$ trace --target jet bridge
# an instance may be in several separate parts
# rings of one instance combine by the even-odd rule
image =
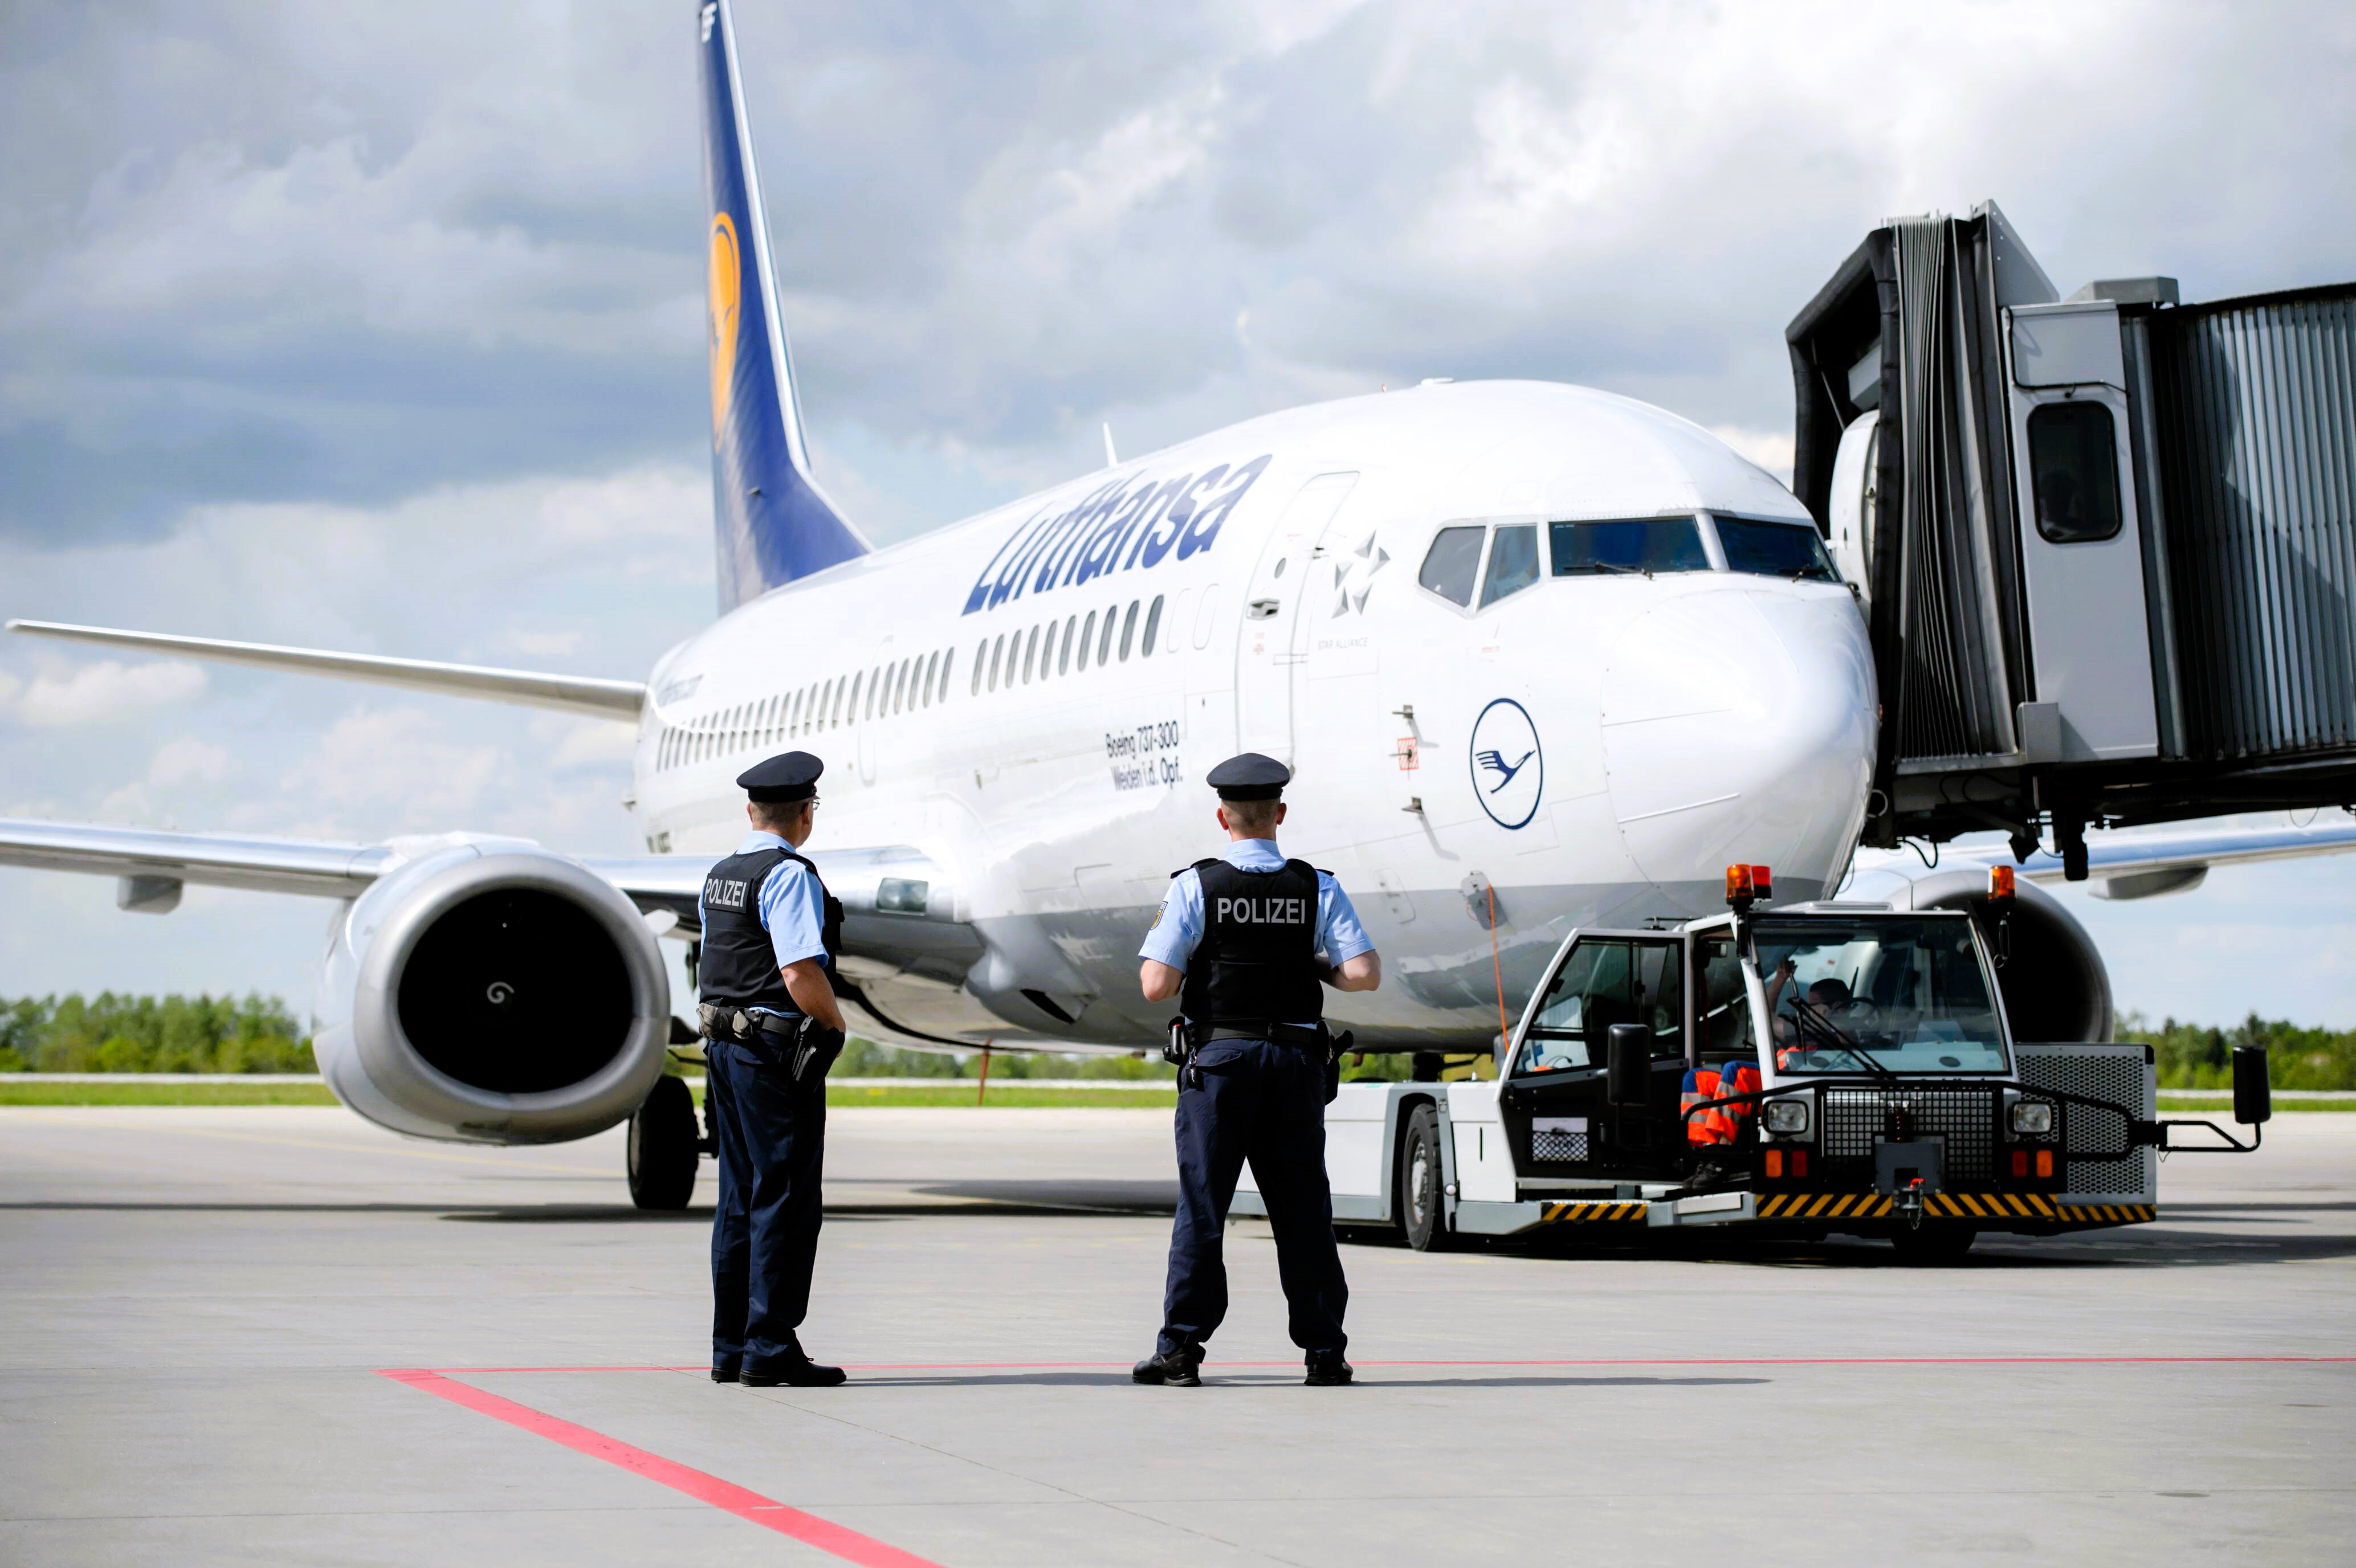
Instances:
[[[2096,281],[2064,299],[1992,202],[1965,216],[1897,219],[1871,232],[1786,330],[1797,395],[1794,482],[1865,606],[1876,653],[1882,709],[1878,772],[1865,841],[1880,846],[2000,827],[2024,856],[2048,828],[2072,880],[2085,877],[2084,828],[2356,801],[2356,283],[2185,305],[2171,277]]]

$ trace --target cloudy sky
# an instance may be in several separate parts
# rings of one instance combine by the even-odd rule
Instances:
[[[822,478],[877,538],[894,540],[1097,465],[1101,420],[1137,452],[1257,412],[1429,375],[1547,377],[1660,401],[1780,470],[1791,449],[1783,325],[1866,230],[1890,215],[1999,199],[2064,291],[2090,277],[2174,272],[2189,299],[2346,278],[2356,261],[2356,10],[2327,5],[1531,5],[776,4],[741,0],[737,25],[786,301]],[[0,613],[634,677],[712,606],[693,0],[653,4],[117,5],[9,0],[0,15]],[[0,644],[0,814],[361,838],[465,826],[594,852],[628,848],[624,728],[10,638]],[[2260,1011],[2356,1027],[2356,907],[2332,864],[2218,872],[2199,893],[2132,907],[2075,901],[2104,943],[2124,1006],[2218,1021]],[[305,1004],[327,905],[195,890],[169,919],[117,914],[108,881],[0,871],[0,991],[262,987]]]

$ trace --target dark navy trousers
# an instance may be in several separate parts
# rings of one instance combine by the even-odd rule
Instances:
[[[1160,1353],[1203,1345],[1224,1320],[1229,1302],[1223,1249],[1224,1225],[1242,1168],[1248,1159],[1269,1212],[1293,1341],[1313,1359],[1340,1356],[1347,1342],[1342,1325],[1348,1296],[1334,1234],[1324,1154],[1324,1066],[1310,1052],[1261,1040],[1216,1040],[1196,1053],[1202,1087],[1191,1086],[1192,1072],[1183,1072],[1175,1124],[1180,1193],[1172,1243]]]
[[[796,1330],[806,1317],[822,1211],[820,1188],[826,1110],[823,1072],[814,1062],[806,1082],[797,1083],[788,1070],[733,1041],[708,1041],[706,1102],[716,1140],[719,1182],[712,1248],[714,1297],[713,1365],[766,1372],[798,1356]]]

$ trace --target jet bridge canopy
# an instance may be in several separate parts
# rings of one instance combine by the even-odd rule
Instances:
[[[2084,827],[2356,802],[2356,283],[2184,305],[2171,278],[2100,281],[2063,299],[1992,202],[1966,216],[1896,219],[1869,235],[1786,330],[1796,393],[1795,488],[1866,604],[1879,669],[1883,722],[1868,843],[2004,827],[2025,848],[2048,826],[2073,876],[2083,875]]]

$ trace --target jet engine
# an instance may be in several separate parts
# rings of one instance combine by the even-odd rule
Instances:
[[[664,1069],[669,1025],[669,980],[653,934],[629,900],[583,865],[525,841],[451,841],[400,864],[337,913],[323,961],[314,1050],[327,1084],[349,1109],[387,1128],[416,1136],[499,1144],[548,1143],[588,1136],[624,1120],[646,1100]]]
[[[2008,955],[1999,973],[1999,985],[2012,1033],[2018,1040],[2038,1043],[2108,1042],[2113,1037],[2113,995],[2106,969],[2094,941],[2060,901],[2027,880],[2019,881],[2007,932],[2000,933],[1988,895],[1987,869],[1977,866],[1917,874],[1891,900],[1894,908],[1961,909],[1971,913],[1992,951]]]

